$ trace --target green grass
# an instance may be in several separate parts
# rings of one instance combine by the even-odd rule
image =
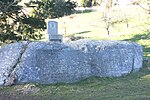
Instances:
[[[141,44],[144,48],[144,56],[146,57],[150,57],[150,32],[149,26],[150,28],[150,18],[149,20],[147,19],[150,15],[147,15],[143,9],[138,6],[131,6],[123,8],[118,8],[120,9],[117,13],[117,10],[115,13],[118,18],[127,16],[128,22],[129,27],[127,29],[127,24],[124,22],[116,24],[112,27],[111,25],[110,30],[110,34],[108,37],[107,33],[106,28],[103,28],[106,26],[104,22],[102,20],[102,12],[93,12],[81,14],[77,14],[71,16],[73,16],[72,18],[68,17],[63,17],[65,18],[58,19],[60,32],[61,33],[65,36],[83,37],[91,39],[102,40],[115,40],[130,41],[135,42]],[[66,28],[66,33],[63,32],[64,28]],[[148,30],[149,30],[149,31],[146,32],[144,31]],[[65,21],[65,25],[64,23]]]
[[[88,78],[79,82],[71,84],[63,84],[63,83],[52,85],[40,85],[36,84],[34,88],[38,88],[41,90],[35,93],[29,92],[28,94],[23,94],[23,92],[19,92],[18,89],[19,88],[23,90],[23,88],[27,85],[18,85],[10,87],[0,87],[0,94],[14,96],[18,95],[18,97],[24,96],[25,95],[27,99],[28,98],[35,98],[35,100],[42,100],[40,99],[47,100],[92,100],[149,100],[150,98],[150,69],[147,68],[149,67],[143,67],[139,73],[133,73],[127,76],[125,76],[117,78],[104,78],[94,77]]]
[[[124,76],[117,78],[109,78],[91,77],[76,83],[71,84],[67,84],[61,83],[52,85],[48,85],[30,84],[35,86],[32,87],[34,91],[31,91],[25,92],[26,84],[24,85],[17,85],[9,87],[0,87],[0,100],[8,100],[5,98],[11,99],[9,98],[14,98],[14,100],[26,99],[27,100],[150,100],[150,66],[146,66],[148,67],[144,67],[137,73],[132,73],[126,76]],[[150,33],[146,32],[144,32],[135,26],[139,26],[140,24],[146,22],[144,21],[145,15],[141,16],[141,21],[137,21],[138,17],[134,15],[131,14],[130,16],[132,20],[129,23],[130,27],[128,28],[124,27],[127,25],[123,23],[116,25],[117,29],[111,28],[110,33],[111,31],[110,36],[108,36],[106,30],[102,27],[104,26],[102,22],[100,22],[101,13],[97,12],[89,12],[91,13],[78,14],[71,16],[74,18],[65,17],[58,19],[60,32],[64,35],[63,30],[65,26],[66,30],[67,28],[65,36],[78,36],[87,37],[91,39],[102,40],[115,40],[130,41],[135,42],[141,44],[144,48],[144,56],[146,57],[150,57]],[[136,9],[130,9],[135,12],[136,12]],[[134,20],[133,17],[137,17]],[[38,90],[37,92],[32,92],[35,91]],[[146,25],[143,27],[147,27]]]
[[[92,11],[93,10],[84,9],[86,10],[81,11],[83,10],[76,11],[76,14],[80,14],[91,13]]]
[[[100,37],[99,39],[99,37],[95,37],[91,39],[102,40],[117,40],[128,41],[135,42],[142,45],[143,46],[144,54],[145,57],[150,57],[150,33],[146,33],[142,32],[144,33],[140,33],[136,34],[138,33],[131,34],[127,34],[116,36],[111,36],[113,37],[110,36],[109,38],[109,36],[105,38]]]

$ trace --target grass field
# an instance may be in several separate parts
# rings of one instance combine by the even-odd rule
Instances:
[[[145,66],[137,73],[132,73],[126,76],[124,76],[117,78],[106,78],[92,77],[73,84],[66,84],[62,83],[51,85],[28,84],[11,86],[12,87],[0,87],[0,100],[150,100],[150,66],[146,66],[142,65]],[[150,57],[150,33],[144,31],[148,27],[150,27],[145,24],[147,22],[146,17],[147,16],[143,10],[143,9],[139,8],[136,6],[132,6],[126,9],[130,9],[128,10],[124,10],[127,12],[123,12],[129,17],[129,27],[127,28],[125,23],[116,24],[115,28],[111,27],[110,30],[110,35],[108,36],[106,31],[104,27],[106,25],[102,22],[101,21],[102,13],[98,12],[90,12],[82,14],[76,14],[58,19],[56,19],[59,23],[59,32],[65,36],[72,36],[79,37],[77,36],[85,37],[90,39],[103,40],[116,40],[131,41],[136,42],[140,44],[144,47],[144,56],[146,57]],[[124,8],[122,8],[121,13],[117,14],[122,16],[122,12]],[[139,25],[144,25],[142,26]]]
[[[69,16],[64,17],[59,19],[54,19],[58,21],[59,25],[59,32],[65,36],[83,37],[86,38],[100,40],[119,40],[136,42],[140,44],[144,47],[144,56],[146,57],[150,57],[150,27],[150,19],[147,18],[150,18],[150,17],[145,10],[140,7],[136,5],[131,5],[133,6],[127,6],[119,8],[114,8],[112,13],[111,10],[108,15],[110,15],[110,18],[112,18],[110,22],[112,22],[117,19],[115,18],[122,19],[127,19],[128,21],[128,28],[126,22],[118,23],[110,26],[109,32],[110,30],[110,35],[108,36],[106,28],[106,23],[102,20],[103,16],[103,13],[99,11],[91,12],[80,14],[76,14]]]
[[[28,84],[24,85],[17,85],[10,87],[0,87],[0,100],[21,100],[19,99],[26,100],[150,100],[150,67],[145,67],[138,73],[133,73],[127,76],[122,77],[118,78],[104,78],[92,77],[84,80],[77,83],[71,84],[66,84],[60,83],[62,84],[48,85]]]

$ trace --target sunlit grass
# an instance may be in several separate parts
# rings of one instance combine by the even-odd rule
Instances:
[[[58,19],[59,25],[59,29],[60,33],[64,35],[64,37],[67,36],[67,37],[72,36],[79,37],[83,37],[91,39],[102,40],[117,40],[130,41],[135,42],[141,44],[144,48],[144,56],[149,57],[150,57],[150,37],[149,33],[144,32],[148,29],[149,26],[146,24],[148,20],[147,19],[149,15],[146,14],[145,11],[138,6],[130,6],[126,8],[122,8],[116,12],[116,16],[118,16],[122,17],[126,16],[128,20],[128,28],[126,22],[116,24],[110,27],[109,32],[110,30],[110,35],[107,34],[106,25],[102,20],[102,12],[93,12],[81,14],[73,14],[75,15],[68,16]],[[124,10],[125,9],[127,10]]]
[[[86,79],[79,82],[74,83],[70,84],[61,83],[52,85],[43,85],[35,84],[35,87],[32,88],[38,88],[41,90],[35,93],[29,92],[27,95],[26,93],[26,98],[31,97],[36,97],[36,100],[41,100],[41,98],[45,100],[53,99],[53,100],[57,99],[66,100],[85,100],[89,99],[96,100],[149,100],[150,98],[150,94],[149,96],[150,90],[150,71],[147,67],[143,67],[138,73],[133,73],[129,75],[121,77],[115,78],[109,78],[91,77]],[[26,85],[15,85],[17,86],[7,87],[0,87],[0,93],[4,93],[2,94],[7,95],[17,96],[14,94],[25,95],[23,92],[19,92],[17,88],[21,89],[22,87],[22,91],[23,91]]]
[[[109,78],[91,77],[76,83],[70,84],[61,83],[52,85],[43,85],[35,84],[36,88],[41,88],[39,89],[41,90],[36,93],[32,93],[25,94],[22,92],[18,91],[18,87],[23,89],[26,85],[17,85],[10,87],[0,87],[0,97],[3,95],[9,96],[7,95],[16,96],[20,96],[21,100],[23,95],[25,95],[26,98],[31,97],[35,97],[37,98],[32,100],[88,100],[150,100],[150,69],[148,65],[147,67],[143,67],[138,73],[132,73],[126,76],[124,76],[116,78]],[[139,16],[136,16],[137,12],[132,13],[135,15],[132,15],[131,13],[130,17],[135,17],[135,19],[131,18],[128,29],[126,26],[126,23],[116,24],[116,29],[111,27],[110,30],[110,35],[107,35],[107,32],[104,27],[105,25],[101,21],[101,15],[103,15],[99,12],[89,12],[91,13],[78,14],[72,15],[72,17],[67,16],[59,19],[57,19],[59,23],[59,32],[65,36],[77,36],[88,37],[89,39],[102,40],[115,40],[130,41],[135,42],[141,44],[144,48],[144,56],[146,57],[150,57],[150,34],[145,32],[138,27],[141,23],[143,24],[145,20],[144,21],[145,15],[141,15],[140,18],[140,22],[139,20]],[[137,7],[136,9],[131,9],[129,10],[137,11]],[[143,14],[143,12],[140,13]],[[143,26],[146,27],[148,26]]]

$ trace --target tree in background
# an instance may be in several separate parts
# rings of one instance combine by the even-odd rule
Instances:
[[[69,15],[73,13],[74,11],[74,9],[77,5],[77,3],[73,1],[67,0],[69,1],[59,0],[43,0],[39,1],[33,1],[29,2],[29,5],[36,5],[34,8],[33,6],[34,10],[33,15],[36,16],[40,16],[45,19],[48,18],[56,18],[63,17],[65,15]]]
[[[81,0],[81,5],[84,7],[92,7],[92,4],[93,0]]]
[[[126,15],[126,14],[120,11],[116,10],[111,10],[110,8],[110,10],[103,12],[101,19],[103,20],[101,20],[104,26],[103,28],[105,28],[107,32],[108,37],[109,36],[111,32],[110,31],[111,27],[112,28],[116,29],[120,31],[115,25],[123,23],[125,23],[127,28],[129,27],[129,21],[128,23],[129,19]]]
[[[0,3],[0,41],[3,42],[8,42],[6,41],[12,42],[13,40],[17,41],[22,40],[38,40],[42,38],[41,30],[42,31],[46,29],[46,26],[45,19],[50,18],[57,18],[61,17],[65,15],[69,15],[73,13],[74,9],[76,6],[76,2],[72,2],[69,0],[65,2],[64,0],[45,0],[37,1],[39,0],[33,1],[28,2],[30,3],[25,3],[25,6],[22,6],[18,4],[22,1],[20,0],[1,0]],[[26,10],[27,8],[31,10],[32,12],[30,13],[26,12]]]
[[[37,17],[27,14],[29,13],[25,13],[24,8],[23,6],[17,4],[22,1],[20,0],[1,0],[0,3],[1,7],[0,5],[0,41],[5,42],[10,41],[8,42],[12,42],[14,39],[15,41],[24,40],[41,39],[42,35],[40,33],[36,33],[44,29],[46,24],[45,23],[43,18],[36,16]]]

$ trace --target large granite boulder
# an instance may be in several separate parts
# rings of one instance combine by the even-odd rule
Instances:
[[[132,72],[137,71],[142,67],[143,53],[143,47],[138,44],[129,42],[121,41],[107,41],[85,40],[80,40],[75,42],[65,43],[40,42],[22,42],[11,44],[5,46],[0,49],[0,85],[10,85],[16,83],[16,84],[25,83],[30,83],[30,82],[43,84],[56,83],[60,82],[69,83],[75,82],[86,78],[91,76],[108,77],[116,77],[120,76],[125,75]]]
[[[12,72],[13,72],[14,68],[16,67],[19,62],[21,58],[21,56],[24,51],[25,47],[26,47],[28,42],[20,42],[18,43],[10,44],[1,48],[0,49],[0,85],[5,84],[3,83],[7,80],[6,79],[10,77]]]

